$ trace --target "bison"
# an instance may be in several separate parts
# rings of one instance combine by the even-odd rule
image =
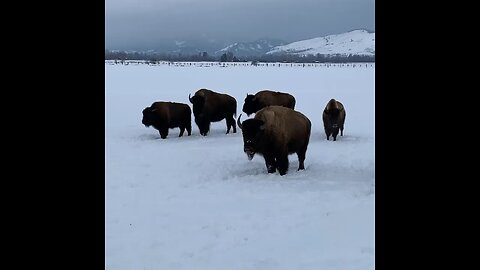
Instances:
[[[191,109],[187,104],[170,102],[154,102],[150,107],[146,107],[143,111],[143,116],[142,123],[147,127],[152,126],[159,131],[161,138],[164,139],[168,136],[168,129],[179,127],[180,131],[179,137],[182,137],[186,128],[189,136],[191,135]]]
[[[249,117],[253,113],[255,113],[261,109],[267,106],[273,105],[277,105],[289,108],[294,109],[296,101],[294,97],[288,93],[276,92],[268,90],[260,91],[254,95],[251,94],[247,94],[243,108],[243,112],[245,112]]]
[[[244,144],[244,151],[247,155],[248,159],[251,161],[256,153],[263,155],[266,165],[268,173],[275,173],[277,168],[281,176],[287,173],[289,165],[288,156],[290,154],[297,153],[299,162],[298,170],[303,170],[305,157],[311,133],[311,122],[305,115],[292,109],[274,105],[266,107],[257,112],[254,118],[245,120],[242,124],[240,121],[241,113],[237,120],[237,124],[242,131]]]
[[[193,105],[193,113],[195,117],[195,122],[199,128],[201,135],[206,136],[210,129],[211,122],[217,122],[226,119],[227,129],[226,135],[233,126],[233,133],[236,133],[236,129],[235,120],[237,105],[235,98],[226,94],[219,93],[206,89],[199,89],[193,97],[188,96],[190,101]]]
[[[340,135],[343,136],[344,124],[346,116],[346,112],[342,103],[333,99],[331,99],[326,106],[323,112],[323,121],[325,131],[328,141],[331,134],[333,137],[333,139],[335,142],[340,128]]]

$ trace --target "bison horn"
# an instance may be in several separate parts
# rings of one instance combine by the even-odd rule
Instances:
[[[191,94],[189,94],[189,100],[193,105],[192,97],[191,99]]]
[[[237,120],[237,124],[240,129],[242,129],[242,125],[240,121],[241,115],[243,114],[240,114]]]

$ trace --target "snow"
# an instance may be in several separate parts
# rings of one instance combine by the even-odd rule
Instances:
[[[267,54],[280,53],[287,53],[303,55],[312,54],[332,54],[375,55],[375,33],[370,33],[364,30],[356,30],[336,35],[332,35],[294,42],[283,46],[278,46],[267,52]]]
[[[255,41],[249,42],[237,42],[230,45],[214,53],[217,54],[224,52],[230,51],[237,55],[262,55],[266,53],[270,49],[278,45],[282,44],[282,42],[277,40],[260,39]],[[277,45],[272,45],[272,43],[275,44]]]
[[[216,53],[221,52],[226,52],[232,48],[233,48],[238,45],[238,43],[234,43],[230,45],[216,52]]]
[[[105,63],[105,269],[343,269],[374,269],[375,143],[375,64],[296,66],[213,66],[202,68],[192,65],[115,65],[111,62]],[[141,125],[142,110],[156,101],[173,101],[189,104],[188,95],[201,88],[207,88],[234,96],[237,100],[237,117],[240,113],[246,94],[266,89],[289,92],[296,97],[296,109],[306,115],[312,121],[312,133],[303,171],[295,171],[299,164],[296,155],[289,155],[290,167],[287,175],[268,174],[262,157],[256,155],[251,162],[244,153],[241,130],[237,128],[237,133],[226,135],[226,121],[213,123],[209,136],[201,137],[192,117],[192,135],[178,138],[179,129],[170,129],[167,139],[161,140],[157,130]],[[321,117],[325,105],[332,97],[343,103],[347,113],[343,137],[338,137],[336,142],[326,140]],[[242,113],[242,121],[248,118]]]

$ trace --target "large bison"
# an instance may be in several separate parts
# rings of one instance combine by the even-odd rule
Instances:
[[[334,142],[340,129],[340,135],[343,136],[344,124],[346,116],[346,112],[342,103],[332,98],[327,104],[323,112],[323,120],[325,132],[328,140],[331,134],[333,137]]]
[[[190,101],[193,105],[193,111],[195,118],[195,122],[199,128],[201,135],[206,136],[210,129],[211,122],[217,122],[226,119],[227,129],[227,135],[229,132],[231,127],[233,127],[233,133],[236,133],[236,128],[234,115],[236,116],[237,101],[232,96],[215,92],[207,89],[199,89],[193,97],[188,96]]]
[[[237,123],[243,134],[244,146],[244,151],[247,155],[250,161],[256,153],[263,155],[267,167],[268,173],[275,173],[277,168],[281,176],[286,174],[289,166],[288,155],[293,153],[297,153],[299,162],[298,170],[303,170],[305,157],[310,137],[311,129],[311,122],[305,115],[292,109],[273,105],[275,106],[269,106],[257,112],[253,119],[248,119],[241,123],[240,120],[241,115],[237,118]]]
[[[267,106],[273,105],[277,105],[289,108],[294,109],[296,101],[294,97],[288,93],[276,92],[268,90],[260,91],[254,95],[250,94],[247,94],[243,108],[243,112],[245,112],[248,116],[254,113]]]
[[[168,129],[173,128],[180,127],[180,132],[179,137],[183,136],[185,130],[186,128],[189,136],[191,135],[191,109],[187,104],[170,102],[154,102],[150,107],[146,107],[143,111],[143,116],[142,123],[147,127],[152,126],[159,131],[161,138],[164,139],[168,136]]]

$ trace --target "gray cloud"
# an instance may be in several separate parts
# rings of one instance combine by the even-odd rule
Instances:
[[[105,0],[105,36],[106,48],[113,49],[144,49],[153,48],[159,44],[179,40],[192,40],[200,38],[227,42],[238,41],[251,41],[261,38],[278,38],[288,42],[331,34],[339,33],[355,29],[364,28],[375,31],[375,21],[374,0],[224,0]]]

